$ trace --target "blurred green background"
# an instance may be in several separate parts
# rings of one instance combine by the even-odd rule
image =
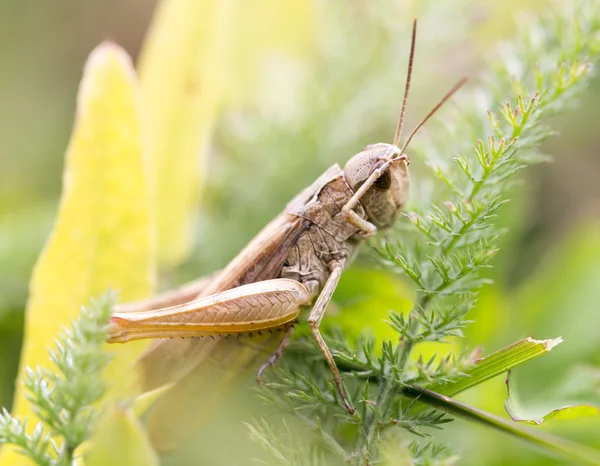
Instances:
[[[315,30],[303,55],[291,58],[275,53],[260,64],[252,96],[221,111],[208,163],[209,177],[197,223],[198,242],[192,256],[181,267],[164,273],[163,287],[223,266],[290,198],[334,161],[342,163],[367,143],[390,140],[400,100],[411,17],[419,15],[421,23],[408,123],[413,123],[460,75],[478,75],[486,55],[495,53],[498,41],[510,38],[520,11],[538,12],[546,8],[545,1],[467,1],[382,2],[377,6],[359,0],[318,5]],[[596,78],[575,108],[566,111],[549,122],[560,133],[542,147],[554,162],[531,167],[520,185],[515,186],[500,221],[509,228],[490,274],[497,282],[484,290],[467,332],[468,344],[492,351],[525,336],[540,338],[564,337],[565,342],[548,356],[525,365],[515,376],[522,400],[541,412],[584,398],[600,402],[600,370],[587,368],[600,365],[600,157],[597,110],[600,106],[600,80]],[[146,0],[63,0],[56,2],[1,1],[0,10],[0,406],[10,406],[21,341],[28,282],[33,264],[50,230],[60,192],[63,157],[72,125],[77,87],[85,59],[94,46],[107,38],[120,44],[136,58],[153,12],[154,2]],[[245,457],[260,453],[249,442],[239,419],[260,416],[261,407],[249,394],[237,396],[207,435],[206,464],[246,464]],[[547,460],[511,439],[457,422],[450,425],[443,437],[461,452],[469,464],[506,464],[519,458],[520,464],[546,464]],[[502,415],[503,379],[497,379],[462,395],[460,399]],[[336,298],[342,303],[357,295],[361,274],[350,271]],[[599,434],[597,420],[577,432],[568,424],[561,429],[575,437]],[[228,435],[244,446],[237,451],[219,450]],[[573,370],[582,375],[592,385],[574,384]],[[419,161],[415,161],[415,183],[419,183]],[[251,403],[249,413],[241,408]]]

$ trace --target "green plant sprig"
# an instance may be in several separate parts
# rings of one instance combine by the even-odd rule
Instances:
[[[99,413],[94,404],[104,396],[106,387],[101,378],[102,373],[112,358],[103,349],[107,336],[107,323],[110,317],[115,300],[114,295],[110,294],[98,300],[92,300],[91,305],[83,309],[78,319],[72,322],[70,328],[65,328],[56,340],[56,350],[49,350],[50,360],[54,363],[56,371],[38,367],[34,370],[27,367],[23,382],[28,392],[27,399],[32,405],[36,414],[41,420],[36,426],[32,434],[28,434],[26,418],[13,417],[6,409],[0,415],[0,444],[11,444],[37,464],[45,466],[65,466],[73,464],[76,450],[85,440],[89,439]]]
[[[413,159],[424,159],[437,181],[426,195],[419,196],[399,228],[372,245],[384,267],[408,277],[416,287],[417,295],[409,315],[391,312],[390,325],[398,333],[398,340],[377,343],[369,339],[352,346],[342,335],[329,340],[334,356],[346,374],[345,380],[351,397],[360,408],[354,417],[343,414],[328,373],[313,362],[320,359],[318,352],[309,351],[289,357],[285,366],[263,392],[263,397],[278,406],[303,416],[307,412],[337,445],[322,446],[334,458],[365,465],[377,461],[385,433],[395,426],[412,433],[427,435],[425,429],[438,427],[450,420],[434,411],[424,412],[402,402],[403,390],[410,385],[423,383],[441,386],[466,373],[474,362],[474,354],[442,355],[428,360],[412,355],[419,344],[428,341],[445,341],[462,336],[467,313],[475,304],[480,287],[490,282],[482,275],[497,252],[497,238],[502,232],[495,222],[498,212],[508,200],[508,191],[523,168],[547,159],[536,150],[540,143],[554,134],[542,121],[570,105],[592,75],[591,63],[600,55],[600,13],[596,2],[582,0],[564,5],[543,17],[521,24],[515,42],[502,46],[502,58],[490,64],[491,72],[480,80],[483,84],[468,95],[464,90],[456,96],[456,107],[447,109],[438,117],[441,127],[413,148]],[[334,436],[340,419],[356,427],[352,434]],[[255,440],[263,441],[255,429]],[[451,162],[448,154],[456,154]]]

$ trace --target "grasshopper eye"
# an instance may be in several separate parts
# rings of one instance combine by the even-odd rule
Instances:
[[[375,181],[373,186],[377,189],[382,190],[386,190],[390,188],[392,183],[391,175],[389,171],[390,170],[387,170]]]

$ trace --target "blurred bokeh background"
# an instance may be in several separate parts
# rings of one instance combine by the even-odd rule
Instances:
[[[265,53],[253,62],[245,63],[243,46],[234,53],[240,64],[226,84],[236,87],[220,110],[207,160],[206,181],[196,223],[196,243],[190,258],[163,273],[162,287],[220,268],[295,194],[334,161],[342,163],[369,142],[390,141],[401,98],[411,19],[417,14],[421,21],[408,123],[413,123],[463,74],[477,77],[502,40],[511,39],[515,25],[526,11],[534,14],[546,9],[546,0],[381,2],[377,7],[366,0],[314,2],[295,17],[282,15],[278,2],[266,2],[258,14],[231,28],[238,35],[264,42]],[[596,78],[577,105],[549,121],[558,134],[542,147],[554,161],[528,169],[522,183],[514,187],[501,220],[509,228],[490,274],[497,282],[484,290],[467,333],[468,344],[492,351],[525,336],[540,338],[564,337],[565,343],[549,356],[529,364],[517,373],[521,398],[538,402],[540,410],[578,400],[578,387],[571,388],[570,399],[556,399],[556,388],[574,379],[571,370],[580,373],[600,364],[600,157],[600,136],[597,112],[600,107],[600,80]],[[32,267],[52,226],[60,191],[63,159],[73,121],[77,87],[88,53],[103,40],[115,41],[137,58],[156,3],[148,0],[63,0],[56,2],[1,1],[0,6],[0,405],[10,407],[23,329],[23,314]],[[249,394],[236,396],[208,435],[207,464],[245,464],[249,454],[258,454],[238,419],[260,416],[261,407]],[[505,464],[519,457],[522,464],[543,464],[547,461],[511,439],[457,422],[449,427],[446,440],[457,446],[469,464]],[[460,397],[484,409],[502,414],[503,380],[498,379]],[[363,281],[359,271],[351,271],[341,286],[338,301],[354,296]],[[220,450],[226,435],[241,443],[240,451]],[[600,401],[600,376],[596,375],[596,401]],[[285,48],[279,44],[285,34],[291,35]],[[285,28],[274,28],[280,14]]]

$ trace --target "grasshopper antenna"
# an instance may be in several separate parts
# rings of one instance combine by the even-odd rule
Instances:
[[[393,142],[393,146],[398,146],[401,138],[402,130],[406,111],[407,103],[411,80],[414,58],[416,38],[417,26],[417,18],[414,18],[412,33],[411,43],[408,67],[407,76],[403,100],[401,111],[397,125]]]
[[[343,208],[343,211],[348,211],[354,208],[364,194],[375,182],[390,166],[396,160],[401,159],[408,161],[405,151],[412,139],[418,131],[437,111],[444,103],[448,100],[467,82],[467,78],[463,76],[453,87],[433,108],[415,128],[410,134],[399,152],[385,162],[372,172]],[[416,32],[417,22],[416,17],[413,24],[413,29],[408,71],[403,104],[394,139],[394,146],[398,147],[402,129],[410,85],[414,55]]]
[[[448,100],[466,83],[468,79],[466,77],[462,77],[453,87],[433,108],[425,117],[415,128],[410,134],[406,141],[402,147],[399,155],[402,156],[410,142],[414,136],[418,131],[437,111],[444,103]]]

